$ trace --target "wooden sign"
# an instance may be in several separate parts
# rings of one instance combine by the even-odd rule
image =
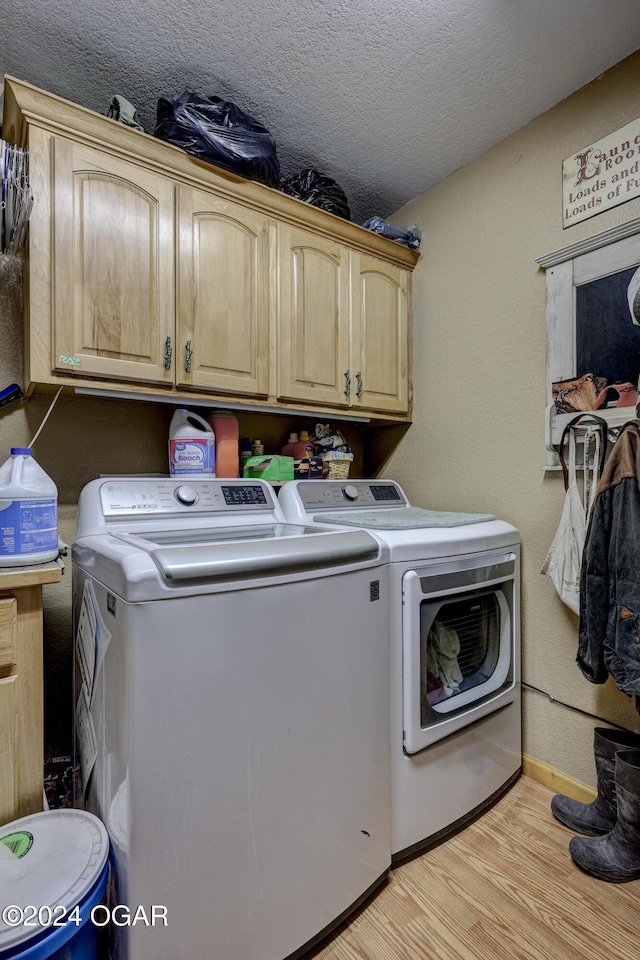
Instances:
[[[563,229],[640,195],[640,119],[636,119],[615,132],[583,149],[563,161]]]

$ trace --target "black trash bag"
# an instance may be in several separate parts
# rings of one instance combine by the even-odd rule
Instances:
[[[365,221],[362,225],[363,227],[406,246],[412,249],[419,249],[421,241],[421,230],[414,224],[403,229],[395,226],[377,215]]]
[[[243,111],[232,102],[216,97],[205,98],[191,91],[186,91],[174,101],[164,98],[158,99],[155,136],[181,148],[199,159],[212,163],[246,178],[260,181],[268,185],[274,185],[280,180],[280,170],[276,152],[276,146],[268,130],[261,124]]]
[[[333,180],[313,170],[303,170],[298,174],[282,180],[277,186],[282,192],[348,220],[352,219],[346,195],[340,186]]]

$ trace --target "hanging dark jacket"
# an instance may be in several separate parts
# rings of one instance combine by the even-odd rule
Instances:
[[[580,592],[580,624],[577,662],[585,677],[593,683],[604,683],[609,675],[613,677],[619,689],[629,696],[640,696],[640,436],[636,422],[631,422],[622,429],[605,465],[588,525],[581,569]]]

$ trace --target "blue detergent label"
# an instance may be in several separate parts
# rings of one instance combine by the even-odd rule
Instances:
[[[38,499],[14,501],[5,508],[0,510],[0,556],[18,556],[48,552],[58,547],[57,513],[57,501],[53,499]]]
[[[187,440],[170,440],[170,471],[171,475],[188,474],[204,474],[215,475],[215,447],[211,440],[194,438]]]

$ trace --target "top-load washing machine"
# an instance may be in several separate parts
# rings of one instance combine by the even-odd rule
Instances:
[[[431,845],[474,817],[506,789],[521,771],[521,712],[519,590],[519,533],[513,526],[492,516],[422,510],[411,506],[399,484],[389,480],[291,481],[280,490],[280,505],[289,520],[365,529],[386,544],[390,553],[391,637],[392,858],[397,863]]]
[[[261,481],[121,477],[92,481],[81,493],[72,557],[78,686],[76,728],[86,804],[104,820],[110,834],[114,868],[112,904],[157,911],[155,925],[114,923],[111,951],[116,960],[210,960],[278,960],[297,955],[334,925],[387,874],[390,864],[390,798],[388,644],[389,618],[388,549],[368,533],[285,523],[271,487]]]

